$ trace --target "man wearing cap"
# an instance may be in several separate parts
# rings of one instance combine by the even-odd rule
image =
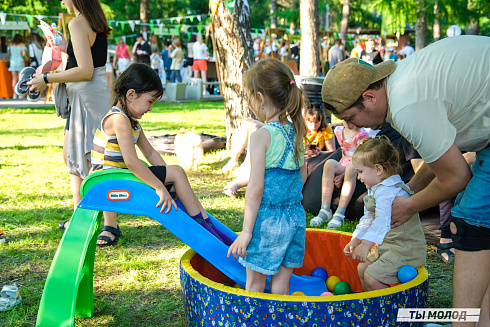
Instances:
[[[453,281],[453,308],[482,308],[480,319],[481,326],[490,326],[489,310],[490,298],[490,90],[490,38],[478,36],[460,36],[439,41],[398,62],[387,61],[374,66],[355,58],[344,61],[331,69],[325,78],[322,89],[322,98],[327,109],[351,126],[378,128],[386,120],[415,147],[425,162],[408,185],[417,193],[412,197],[395,199],[392,211],[392,229],[400,226],[414,214],[449,199],[459,193],[452,214],[451,230],[454,246],[456,250]],[[460,151],[477,151],[476,161],[471,172]],[[453,322],[452,326],[469,326],[460,322]]]
[[[136,55],[137,62],[142,63],[144,63],[150,65],[150,62],[151,48],[149,44],[145,39],[142,34],[143,33],[138,33],[136,37],[137,41],[134,45],[132,52]]]

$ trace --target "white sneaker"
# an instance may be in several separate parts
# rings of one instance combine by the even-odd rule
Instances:
[[[335,213],[333,216],[332,220],[328,223],[327,228],[330,229],[336,230],[337,229],[341,226],[346,216],[338,213]]]
[[[319,216],[314,217],[310,222],[310,225],[314,227],[318,226],[322,224],[331,220],[332,218],[332,211],[330,210],[321,209],[318,215]]]

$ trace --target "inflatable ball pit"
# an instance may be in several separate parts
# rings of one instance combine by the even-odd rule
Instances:
[[[399,308],[427,308],[428,273],[425,268],[420,268],[416,278],[405,284],[400,284],[384,290],[363,293],[357,270],[357,261],[344,256],[342,250],[350,240],[352,234],[340,232],[321,230],[307,230],[306,241],[306,252],[303,267],[293,271],[298,275],[310,275],[315,268],[324,267],[330,276],[337,276],[343,281],[349,283],[354,294],[331,296],[296,296],[276,295],[252,292],[223,285],[224,282],[234,286],[234,282],[223,274],[194,251],[189,249],[181,258],[180,275],[184,303],[189,326],[370,326],[422,326],[424,323],[403,323],[395,321]]]

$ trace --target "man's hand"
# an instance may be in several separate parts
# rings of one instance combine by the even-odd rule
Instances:
[[[395,228],[400,226],[404,223],[408,221],[416,212],[411,209],[410,202],[412,198],[402,197],[396,197],[393,202],[392,207],[391,223],[391,228]]]

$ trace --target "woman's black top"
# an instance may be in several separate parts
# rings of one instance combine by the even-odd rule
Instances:
[[[107,59],[107,41],[106,36],[104,32],[99,32],[101,33],[97,33],[95,41],[91,47],[91,51],[93,63],[94,68],[105,66]],[[67,53],[69,57],[66,68],[67,70],[78,66],[76,58],[74,53],[72,43],[70,39],[67,49]]]

